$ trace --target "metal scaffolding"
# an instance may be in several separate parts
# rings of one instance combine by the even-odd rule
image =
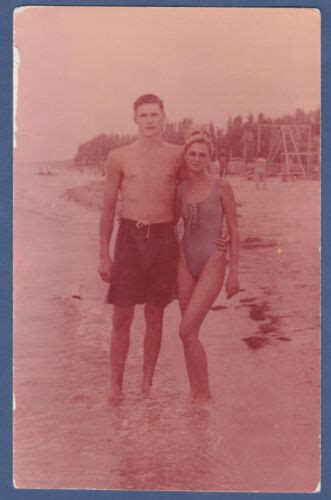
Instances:
[[[271,135],[268,149],[267,164],[270,165],[274,164],[277,157],[281,158],[281,175],[286,176],[299,175],[305,177],[312,172],[312,167],[311,163],[312,159],[311,142],[311,125],[290,125],[260,124],[258,127],[258,150],[260,150],[261,144],[262,129],[271,129]]]

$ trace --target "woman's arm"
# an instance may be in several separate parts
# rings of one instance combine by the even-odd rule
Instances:
[[[220,194],[221,201],[230,237],[230,269],[226,289],[227,287],[227,297],[229,298],[234,295],[239,291],[239,283],[238,279],[239,265],[239,234],[237,218],[235,198],[230,183],[226,180],[222,178]]]

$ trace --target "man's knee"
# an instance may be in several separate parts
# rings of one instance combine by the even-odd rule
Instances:
[[[163,317],[164,313],[164,309],[149,304],[145,304],[145,319],[147,327],[150,329],[162,330]]]
[[[123,335],[124,334],[129,334],[134,312],[134,308],[114,308],[113,323],[113,335],[119,334]]]

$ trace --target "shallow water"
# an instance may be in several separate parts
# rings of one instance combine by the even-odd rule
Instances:
[[[318,230],[318,186],[311,183],[303,185],[309,195],[303,195],[299,185],[282,187],[276,183],[268,197],[268,213],[263,198],[255,199],[249,185],[236,179],[238,197],[242,203],[242,238],[257,236],[267,240],[277,240],[278,248],[245,249],[242,253],[242,294],[226,303],[222,294],[204,323],[202,338],[208,354],[213,401],[209,407],[194,412],[187,399],[188,389],[181,343],[178,338],[179,311],[176,302],[167,307],[164,324],[164,337],[151,397],[143,400],[139,392],[142,366],[144,322],[142,307],[137,308],[131,335],[131,343],[125,375],[125,399],[111,408],[103,403],[108,387],[111,308],[104,304],[105,286],[97,277],[97,214],[60,198],[65,189],[85,181],[78,173],[64,171],[53,177],[37,176],[26,170],[16,177],[15,242],[15,281],[14,384],[16,407],[14,414],[14,474],[17,487],[47,488],[236,491],[310,491],[316,487],[319,470],[319,345]],[[277,332],[261,333],[258,321],[250,317],[251,306],[268,302],[267,316],[277,318]],[[253,335],[268,337],[268,344],[262,349],[250,350],[242,340]],[[293,342],[282,342],[279,337],[289,338]]]
[[[91,488],[164,489],[196,490],[231,489],[233,471],[227,463],[227,457],[222,454],[222,437],[220,433],[218,416],[220,409],[213,404],[204,409],[195,409],[188,403],[186,393],[179,391],[170,375],[160,369],[156,369],[154,393],[150,398],[140,397],[139,390],[141,367],[141,334],[137,331],[132,332],[133,340],[127,368],[124,400],[111,406],[102,403],[108,380],[108,326],[95,317],[82,318],[72,302],[66,314],[72,317],[70,332],[56,327],[56,320],[52,323],[50,318],[48,330],[32,340],[24,343],[24,352],[20,352],[20,343],[16,342],[16,356],[17,360],[16,381],[15,441],[20,445],[16,447],[15,460],[15,476],[21,485],[58,488],[69,487]],[[36,319],[35,328],[39,332],[38,323],[41,318]]]

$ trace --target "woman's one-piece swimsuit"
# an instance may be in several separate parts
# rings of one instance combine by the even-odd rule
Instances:
[[[220,201],[220,179],[215,179],[215,183],[207,197],[203,200],[195,204],[188,202],[186,197],[187,187],[187,181],[184,181],[180,187],[181,214],[184,224],[184,235],[182,241],[182,245],[184,254],[189,271],[193,276],[197,277],[210,257],[216,250],[215,240],[221,237],[223,217],[223,213]]]

